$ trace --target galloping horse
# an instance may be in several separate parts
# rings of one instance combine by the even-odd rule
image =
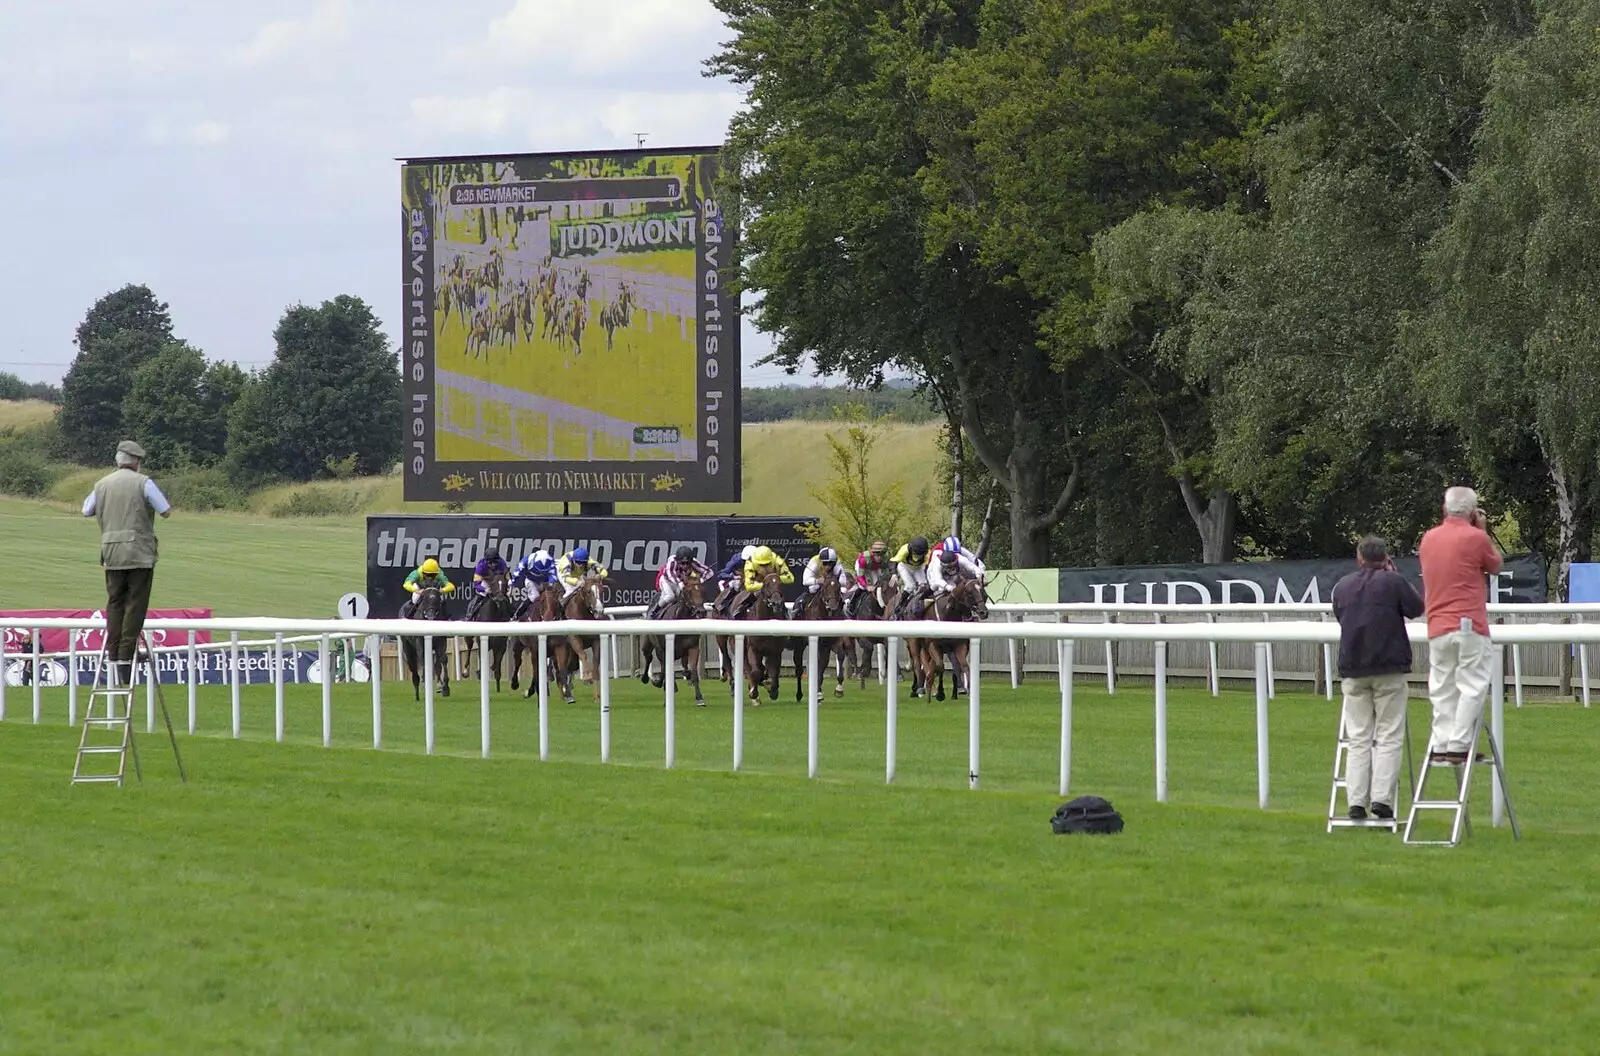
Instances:
[[[643,666],[639,681],[662,687],[667,677],[675,678],[674,663],[681,664],[686,678],[693,687],[697,706],[706,706],[700,683],[701,640],[698,635],[676,635],[674,639],[674,657],[668,660],[664,635],[647,635],[642,638],[640,646]],[[658,615],[658,619],[671,620],[703,618],[705,606],[704,589],[698,574],[692,572],[685,576],[682,587],[673,601],[664,607]],[[661,660],[662,673],[652,678],[650,673],[653,661]]]
[[[759,690],[762,683],[767,682],[769,700],[777,700],[785,641],[782,637],[747,635],[744,662],[746,680],[752,701],[759,704]],[[788,616],[779,575],[774,572],[765,575],[753,603],[748,606],[740,618],[746,620],[786,620]]]
[[[423,587],[416,592],[415,601],[409,619],[432,621],[445,621],[443,595],[438,587]],[[420,687],[424,648],[418,637],[406,636],[401,639],[402,653],[413,684],[415,700],[421,700]],[[441,695],[447,697],[451,694],[444,637],[432,636],[433,645],[432,654],[433,678]]]
[[[922,696],[924,687],[922,668],[918,658],[923,645],[922,640],[906,638],[904,642],[907,653],[907,662],[912,682],[910,694],[913,698]],[[906,592],[898,578],[891,579],[885,589],[883,619],[887,621],[897,620],[901,601]],[[886,673],[887,677],[899,678],[899,671],[896,663],[896,670]],[[917,619],[921,617],[921,610],[915,613],[908,613],[908,618]]]
[[[843,593],[837,579],[830,577],[823,581],[816,593],[808,594],[800,604],[798,615],[801,619],[822,621],[843,620],[845,616]],[[836,697],[843,696],[846,658],[853,648],[848,638],[819,638],[819,656],[829,657],[836,665],[836,685],[834,691]],[[794,638],[789,641],[793,654],[796,673],[796,702],[801,701],[808,666],[807,651],[809,642],[808,638]]]
[[[857,593],[851,618],[858,620],[883,620],[887,609],[885,597],[889,589],[887,580],[881,579],[877,583]],[[859,680],[859,688],[865,689],[867,677],[872,669],[876,647],[886,644],[886,638],[879,637],[867,638],[857,637],[851,640],[847,654],[851,667]]]
[[[537,693],[540,676],[537,666],[538,646],[537,636],[517,636],[512,642],[510,687],[514,692],[519,686],[519,673],[524,652],[530,656],[530,665],[533,669],[525,696],[531,698]],[[561,619],[561,590],[555,583],[541,587],[522,617],[525,622],[546,622]]]
[[[575,703],[572,687],[572,679],[574,672],[587,683],[594,685],[597,703],[599,690],[597,678],[600,640],[598,635],[572,636],[556,639],[552,644],[551,657],[557,682],[567,703]],[[602,620],[606,619],[601,595],[602,581],[598,576],[590,575],[585,577],[563,603],[560,620]],[[589,662],[588,672],[584,673],[584,660]]]
[[[951,655],[953,696],[959,697],[963,682],[969,671],[969,640],[965,638],[939,638],[921,641],[920,660],[923,670],[923,685],[931,690],[937,678],[936,700],[944,700],[943,654]],[[981,580],[965,577],[946,594],[935,599],[932,605],[932,618],[942,622],[973,622],[987,618],[985,593]]]
[[[479,606],[474,614],[474,622],[510,622],[512,608],[507,589],[507,575],[495,572],[486,579],[486,591],[483,604]],[[495,682],[496,693],[500,691],[502,664],[507,645],[507,638],[503,636],[489,638],[491,668]],[[467,653],[464,670],[470,673],[474,653],[479,644],[478,636],[469,636],[466,643]],[[479,664],[483,663],[483,658],[478,656]]]

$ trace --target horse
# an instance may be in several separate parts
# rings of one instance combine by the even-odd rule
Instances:
[[[503,573],[493,573],[485,580],[486,590],[483,603],[477,607],[473,617],[474,622],[492,622],[501,623],[510,621],[512,608],[507,589],[507,576]],[[502,665],[507,645],[507,637],[502,636],[489,638],[491,670],[494,676],[496,693],[500,691]],[[466,646],[466,658],[464,670],[470,672],[473,657],[479,643],[479,636],[468,636]],[[480,665],[484,662],[480,654],[478,660]]]
[[[573,635],[555,639],[551,656],[557,682],[567,703],[575,703],[572,687],[572,676],[576,672],[583,681],[594,685],[597,703],[599,689],[597,679],[600,639],[598,635]],[[592,574],[585,577],[563,602],[560,620],[602,620],[606,619],[601,595],[602,579]],[[587,675],[583,669],[586,658],[590,663]]]
[[[912,683],[910,694],[913,698],[922,696],[924,686],[921,666],[917,660],[923,644],[921,639],[904,639],[907,652],[907,661]],[[884,613],[882,618],[887,621],[893,621],[899,619],[897,615],[902,599],[907,592],[897,576],[889,581],[884,594]],[[899,672],[897,663],[894,670],[886,673],[886,677],[898,678]]]
[[[541,587],[522,616],[524,622],[546,622],[558,620],[561,616],[561,591],[559,586],[553,583]],[[523,654],[527,653],[533,658],[532,665],[537,665],[538,647],[537,636],[519,636],[513,639],[512,650],[510,686],[514,692],[519,688],[519,675]],[[531,698],[537,693],[540,674],[535,666],[525,696]],[[547,649],[547,664],[550,657]]]
[[[697,707],[707,706],[700,685],[701,638],[697,635],[676,635],[674,643],[673,658],[666,657],[665,635],[647,635],[642,638],[640,646],[643,665],[640,682],[662,687],[667,676],[676,679],[673,663],[681,663],[686,678],[693,687]],[[657,617],[664,620],[679,620],[703,617],[705,605],[704,589],[698,574],[691,572],[685,578],[681,589],[673,601],[664,607]],[[652,662],[657,659],[661,661],[662,673],[652,679],[650,673]]]
[[[801,619],[828,621],[845,619],[845,608],[842,588],[835,577],[829,576],[822,582],[818,591],[807,595],[801,603],[797,614]],[[854,649],[848,638],[819,638],[819,656],[826,656],[834,662],[836,669],[835,697],[843,697],[844,689],[846,655]],[[793,652],[796,675],[796,702],[801,700],[808,665],[806,655],[809,643],[807,638],[792,638],[789,643]]]
[[[445,621],[443,594],[438,587],[423,587],[416,592],[414,605],[407,619]],[[422,674],[423,646],[418,637],[406,636],[401,639],[402,652],[413,684],[415,700],[421,701],[420,685]],[[451,694],[444,637],[435,635],[432,639],[432,676],[441,695],[447,697]]]
[[[746,680],[751,700],[759,705],[759,690],[762,683],[767,682],[769,700],[777,700],[782,660],[785,644],[783,637],[747,635],[744,662]],[[739,617],[744,620],[786,620],[789,615],[782,595],[780,575],[773,572],[765,574],[762,584],[753,601]]]
[[[847,606],[847,616],[857,620],[883,620],[887,609],[884,599],[888,589],[887,581],[881,579],[876,584],[858,591],[852,613]],[[886,637],[857,637],[850,640],[850,647],[847,652],[849,662],[859,681],[859,688],[865,689],[867,677],[872,669],[876,647],[886,644]]]
[[[937,678],[936,700],[944,700],[943,654],[951,654],[953,696],[959,697],[963,678],[969,674],[969,639],[958,637],[923,640],[919,656],[923,671],[923,686],[931,690]],[[986,600],[982,581],[974,578],[964,578],[947,593],[935,599],[931,607],[933,619],[943,622],[971,622],[987,618]]]

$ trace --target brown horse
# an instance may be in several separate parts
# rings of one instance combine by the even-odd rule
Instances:
[[[888,580],[880,578],[878,582],[857,592],[852,603],[847,606],[847,615],[856,620],[883,620],[887,611],[886,597],[890,588]],[[882,637],[856,637],[851,640],[847,654],[851,668],[859,680],[859,688],[865,689],[867,677],[872,671],[876,647],[886,645],[886,639]]]
[[[537,636],[520,636],[513,639],[512,648],[510,687],[514,691],[518,688],[520,667],[524,653],[530,655],[530,665],[534,667],[525,696],[531,698],[536,694],[540,675],[537,669],[538,643]],[[557,584],[549,584],[540,589],[524,614],[523,620],[529,622],[547,622],[559,619],[561,612],[561,590]]]
[[[777,700],[785,639],[778,636],[763,636],[747,635],[746,640],[744,662],[746,680],[751,700],[759,705],[759,689],[763,682],[767,684],[769,700]],[[782,594],[780,576],[774,572],[765,576],[752,604],[748,605],[739,617],[744,620],[787,620],[788,614]]]
[[[551,658],[557,682],[567,703],[575,703],[572,687],[572,679],[575,672],[585,682],[594,686],[597,703],[599,691],[597,676],[598,672],[600,637],[596,635],[570,635],[552,642]],[[590,575],[585,577],[563,602],[560,620],[600,620],[606,619],[601,594],[603,581],[600,576]],[[583,667],[588,660],[587,674]]]
[[[943,658],[946,653],[951,656],[953,696],[959,697],[964,678],[968,675],[970,640],[964,637],[924,639],[917,654],[923,671],[923,685],[931,690],[937,681],[936,700],[945,700]],[[936,598],[931,606],[933,619],[943,622],[976,622],[988,617],[983,582],[972,578],[964,578],[947,593]]]
[[[446,621],[442,592],[438,587],[423,587],[415,593],[415,602],[406,618],[427,621]],[[414,698],[420,702],[424,647],[421,638],[406,636],[401,638],[402,653],[414,687]],[[449,671],[444,637],[432,636],[432,670],[429,674],[435,683],[439,694],[446,697],[450,695]]]
[[[486,590],[481,603],[476,608],[472,617],[473,622],[510,622],[512,606],[507,590],[507,576],[503,573],[494,573],[485,580]],[[502,667],[508,639],[502,636],[489,638],[491,670],[494,676],[496,693],[500,691]],[[479,646],[479,637],[469,635],[466,640],[466,657],[464,671],[471,673],[473,657]],[[478,661],[481,666],[484,658],[480,655]]]
[[[665,635],[648,635],[642,637],[640,646],[643,668],[639,676],[641,682],[662,687],[666,677],[677,678],[674,663],[681,665],[686,678],[693,687],[697,706],[706,706],[700,682],[701,640],[698,635],[676,635],[674,639],[674,658],[667,660]],[[657,618],[664,620],[698,619],[704,616],[705,603],[704,588],[697,573],[690,572],[685,578],[681,589],[675,598],[661,610]],[[650,672],[653,662],[660,659],[663,672],[652,679]]]
[[[913,698],[922,696],[924,686],[922,667],[918,659],[924,644],[921,639],[902,639],[906,649],[907,665],[911,676],[912,684],[910,694]],[[897,576],[889,582],[885,590],[883,619],[887,621],[897,621],[901,600],[906,592]],[[898,662],[894,670],[886,673],[886,677],[899,678]],[[907,618],[920,619],[923,612],[920,608],[917,612],[908,613]]]
[[[836,578],[830,576],[822,582],[817,592],[808,594],[800,604],[798,615],[800,619],[822,621],[843,620],[845,616],[843,592]],[[836,667],[835,697],[843,697],[846,656],[853,649],[848,638],[818,638],[819,657],[829,658],[820,662],[824,667],[830,659]],[[796,676],[796,702],[803,700],[803,688],[807,677],[809,638],[793,638],[788,641],[793,653]]]

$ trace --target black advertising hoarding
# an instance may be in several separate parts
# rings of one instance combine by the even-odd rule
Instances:
[[[1335,582],[1358,567],[1353,559],[1306,560],[1111,568],[1075,568],[1059,570],[1059,601],[1126,604],[1328,603]],[[1490,603],[1541,603],[1547,599],[1545,558],[1537,554],[1506,555],[1501,572],[1488,579]],[[1395,558],[1396,570],[1421,590],[1420,561],[1414,557]]]
[[[745,544],[725,541],[758,537],[794,563],[810,552],[797,526],[808,518],[733,518],[648,516],[596,517],[485,515],[370,516],[367,520],[367,596],[375,617],[394,617],[405,597],[402,585],[407,575],[428,557],[437,559],[446,575],[458,586],[458,598],[469,588],[474,564],[488,552],[497,552],[513,567],[526,554],[543,548],[556,557],[581,545],[608,568],[606,604],[614,606],[647,604],[653,597],[656,571],[682,545],[689,545],[702,561],[718,566]]]
[[[404,496],[407,501],[544,500],[735,502],[740,499],[740,326],[736,294],[737,212],[722,185],[717,147],[406,160],[402,172],[403,291],[406,325],[402,359],[404,394]]]

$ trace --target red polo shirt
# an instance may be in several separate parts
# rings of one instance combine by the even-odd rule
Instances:
[[[1481,635],[1488,635],[1486,576],[1499,571],[1503,558],[1487,534],[1464,518],[1448,517],[1440,524],[1424,534],[1419,549],[1429,637],[1434,638],[1459,630],[1462,618],[1471,618],[1474,630]]]

